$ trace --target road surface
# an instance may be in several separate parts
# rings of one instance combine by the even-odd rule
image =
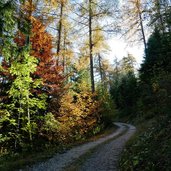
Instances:
[[[71,149],[62,154],[57,154],[52,158],[44,162],[34,165],[32,167],[28,167],[24,170],[31,171],[117,171],[117,164],[120,157],[122,151],[126,143],[133,134],[135,133],[136,129],[134,126],[128,124],[122,123],[114,123],[118,128],[111,134],[92,142],[89,142]],[[83,161],[78,166],[77,162],[78,160],[78,162],[82,159]],[[91,152],[91,154],[87,155],[87,154]]]

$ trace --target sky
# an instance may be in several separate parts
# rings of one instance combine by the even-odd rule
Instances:
[[[130,44],[123,39],[123,38],[118,37],[114,37],[109,40],[108,39],[108,44],[110,48],[110,50],[107,56],[106,55],[107,59],[111,62],[109,63],[113,63],[113,62],[116,57],[120,60],[121,59],[125,56],[127,56],[128,53],[132,54],[135,58],[137,63],[137,67],[139,67],[142,62],[144,54],[144,49],[143,44],[139,44],[130,46],[127,45]]]

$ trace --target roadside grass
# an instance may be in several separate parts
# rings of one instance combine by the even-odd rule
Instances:
[[[24,168],[25,166],[37,163],[38,162],[43,161],[47,159],[52,157],[56,152],[62,152],[62,145],[61,147],[57,146],[53,145],[55,146],[49,146],[49,148],[45,148],[44,150],[40,151],[34,151],[18,153],[11,153],[1,156],[0,157],[0,171],[12,171]]]
[[[136,133],[128,142],[120,160],[119,165],[121,171],[146,171],[171,170],[171,133],[170,135],[171,129],[171,119],[167,116],[156,116],[147,121],[146,119],[136,120],[137,125],[137,131]]]
[[[86,142],[95,141],[102,137],[104,137],[110,134],[115,131],[117,127],[115,126],[110,126],[96,135],[90,137],[86,139],[75,142],[70,144],[60,145],[47,145],[43,150],[39,151],[31,151],[20,153],[14,153],[8,154],[1,156],[0,154],[0,171],[14,171],[20,169],[26,168],[26,167],[46,160],[52,157],[57,153],[63,153],[67,150],[72,148],[72,147],[80,145],[86,143]]]

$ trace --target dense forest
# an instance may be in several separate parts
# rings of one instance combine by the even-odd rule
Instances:
[[[4,167],[2,162],[16,158],[20,159],[26,152],[27,156],[30,151],[45,151],[52,147],[58,149],[64,148],[68,145],[80,141],[84,141],[88,138],[99,133],[104,130],[115,121],[130,122],[137,126],[137,133],[128,144],[120,160],[120,167],[123,171],[130,170],[171,170],[171,127],[170,123],[171,99],[171,2],[167,0],[108,0],[5,0],[1,0],[0,5],[0,124],[0,170]],[[105,57],[109,49],[106,41],[112,36],[118,35],[122,35],[131,45],[139,43],[144,44],[144,60],[137,71],[135,58],[131,53],[119,60],[108,61]]]

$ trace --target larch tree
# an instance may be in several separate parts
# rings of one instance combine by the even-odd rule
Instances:
[[[62,65],[63,67],[63,73],[64,75],[69,77],[70,73],[69,72],[70,68],[69,66],[71,63],[73,56],[73,50],[72,45],[74,41],[73,39],[74,35],[72,34],[73,30],[73,26],[71,17],[73,12],[72,9],[73,8],[71,2],[68,0],[62,0],[58,1],[55,1],[55,4],[53,3],[54,1],[50,1],[49,6],[51,7],[48,15],[52,21],[50,25],[49,23],[48,29],[53,35],[56,34],[56,36],[53,36],[53,45],[55,50],[56,48],[56,65]]]
[[[72,25],[70,20],[68,19],[71,12],[72,7],[71,6],[70,1],[66,0],[59,0],[54,3],[54,1],[50,1],[51,11],[51,13],[49,13],[49,16],[51,16],[53,23],[48,27],[52,30],[53,34],[56,33],[56,37],[54,37],[55,46],[56,52],[56,65],[58,65],[62,64],[63,66],[63,70],[64,74],[66,74],[67,66],[66,66],[69,60],[68,61],[67,56],[69,59],[72,55],[71,47],[71,43],[70,38],[71,40],[70,34]]]
[[[105,37],[105,36],[102,31],[99,27],[98,24],[95,29],[93,29],[97,31],[94,31],[93,40],[94,45],[93,52],[95,58],[94,61],[94,66],[99,73],[100,75],[102,85],[105,81],[105,67],[103,67],[105,62],[104,57],[107,52],[108,52],[109,48],[108,44],[107,46],[107,41]]]
[[[88,41],[86,40],[88,46],[89,52],[88,51],[89,55],[90,66],[91,86],[91,91],[94,92],[95,92],[95,87],[94,68],[94,59],[95,53],[93,52],[97,51],[97,45],[96,47],[97,42],[102,44],[103,40],[101,42],[101,38],[104,36],[103,33],[108,30],[109,27],[113,28],[113,21],[112,23],[110,19],[109,21],[110,16],[110,12],[111,12],[109,7],[105,1],[91,0],[87,0],[89,1],[84,1],[81,3],[76,3],[77,10],[77,14],[80,20],[77,22],[81,25],[80,30],[82,33],[80,34],[84,35],[88,33]],[[96,36],[99,35],[99,37]]]
[[[127,38],[131,40],[134,36],[135,39],[135,35],[137,35],[139,40],[139,36],[141,41],[143,41],[145,52],[146,52],[147,47],[146,38],[145,25],[145,21],[147,16],[146,12],[146,8],[148,4],[146,0],[131,0],[127,1],[123,1],[122,7],[122,11],[123,21],[120,21],[124,23],[120,24],[124,27],[125,27],[125,31],[124,31]],[[134,39],[133,41],[135,41]]]

